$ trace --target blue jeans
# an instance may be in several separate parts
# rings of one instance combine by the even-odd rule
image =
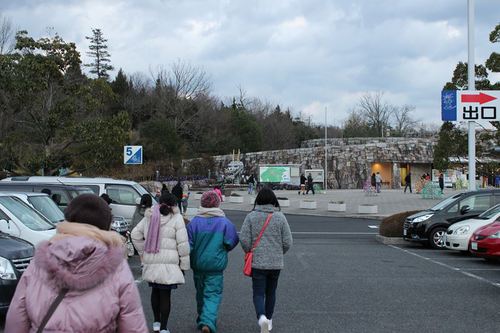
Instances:
[[[253,194],[253,190],[254,184],[252,183],[248,183],[248,194]]]
[[[256,313],[258,319],[261,315],[265,315],[268,319],[272,319],[276,300],[276,292],[280,270],[263,270],[252,268],[252,275],[253,300]]]

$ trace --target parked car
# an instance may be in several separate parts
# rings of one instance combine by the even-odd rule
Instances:
[[[21,182],[4,182],[0,181],[0,192],[35,192],[39,193],[43,191],[45,194],[50,192],[50,196],[62,212],[63,212],[71,200],[77,196],[84,193],[92,193],[91,189],[87,187],[66,185],[59,183],[39,183]]]
[[[20,238],[36,246],[41,241],[50,239],[55,233],[55,226],[45,217],[40,213],[20,199],[10,194],[0,193],[0,231],[9,235]]]
[[[34,176],[32,177],[13,177],[3,179],[0,183],[19,183],[23,184],[46,183],[60,184],[85,187],[89,188],[96,194],[100,196],[106,192],[112,200],[110,206],[114,215],[123,217],[130,223],[136,210],[142,194],[148,194],[155,198],[146,189],[136,182],[124,180],[117,180],[109,178],[99,178],[47,177],[42,177]]]
[[[500,260],[500,219],[490,224],[484,226],[475,231],[471,238],[470,247],[470,252],[475,255],[482,257],[486,259],[491,259]]]
[[[445,240],[446,248],[453,250],[456,250],[468,252],[470,240],[471,237],[476,230],[495,221],[500,218],[500,203],[491,208],[474,218],[465,220],[454,224],[448,228]]]
[[[4,233],[0,232],[0,313],[5,314],[7,311],[10,303],[15,291],[18,282],[21,275],[27,268],[34,254],[34,248],[32,244],[15,237],[10,236]]]
[[[460,193],[454,195],[442,201],[433,207],[410,216],[405,220],[403,231],[403,237],[405,240],[418,242],[429,245],[434,248],[445,248],[445,235],[449,226],[455,223],[471,218],[475,217],[487,210],[496,204],[500,203],[500,189],[494,190],[483,190]]]
[[[43,193],[38,193],[32,192],[22,193],[6,192],[20,199],[27,204],[31,206],[47,218],[51,223],[56,224],[60,222],[64,221],[64,215],[63,213],[56,204],[47,194]]]

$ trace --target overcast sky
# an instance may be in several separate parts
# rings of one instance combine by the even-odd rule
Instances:
[[[238,86],[242,87],[249,97],[255,97],[312,117],[315,122],[324,122],[324,108],[328,108],[329,124],[339,125],[364,92],[382,91],[386,100],[394,104],[411,104],[416,106],[415,118],[430,123],[440,124],[440,92],[445,82],[450,80],[457,61],[467,61],[467,0],[461,0],[238,0],[140,0],[0,0],[0,14],[9,17],[15,26],[26,30],[35,38],[46,36],[48,30],[57,32],[64,40],[76,42],[85,63],[88,44],[85,36],[91,35],[91,28],[101,28],[108,41],[112,64],[128,73],[142,72],[149,75],[150,69],[162,65],[168,66],[180,58],[204,69],[212,78],[214,94],[224,99],[238,95]],[[493,50],[500,52],[500,44],[491,44],[488,39],[489,33],[500,20],[500,0],[476,0],[476,63],[483,63]]]

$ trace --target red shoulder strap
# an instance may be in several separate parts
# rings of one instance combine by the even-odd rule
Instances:
[[[269,223],[271,219],[273,214],[271,213],[270,213],[267,218],[262,228],[258,237],[254,243],[250,252],[253,252],[254,250],[258,245],[263,234]]]

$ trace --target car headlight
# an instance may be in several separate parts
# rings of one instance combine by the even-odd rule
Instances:
[[[427,214],[413,219],[412,222],[422,222],[426,220],[427,220],[435,214],[430,213],[432,214]]]
[[[462,235],[468,233],[470,229],[470,226],[468,225],[467,225],[459,227],[457,230],[455,230],[454,234],[457,235]]]
[[[497,232],[487,237],[488,238],[496,239],[500,238],[500,232]]]
[[[0,279],[7,280],[16,280],[17,278],[12,265],[10,261],[5,258],[1,257],[0,258]]]

